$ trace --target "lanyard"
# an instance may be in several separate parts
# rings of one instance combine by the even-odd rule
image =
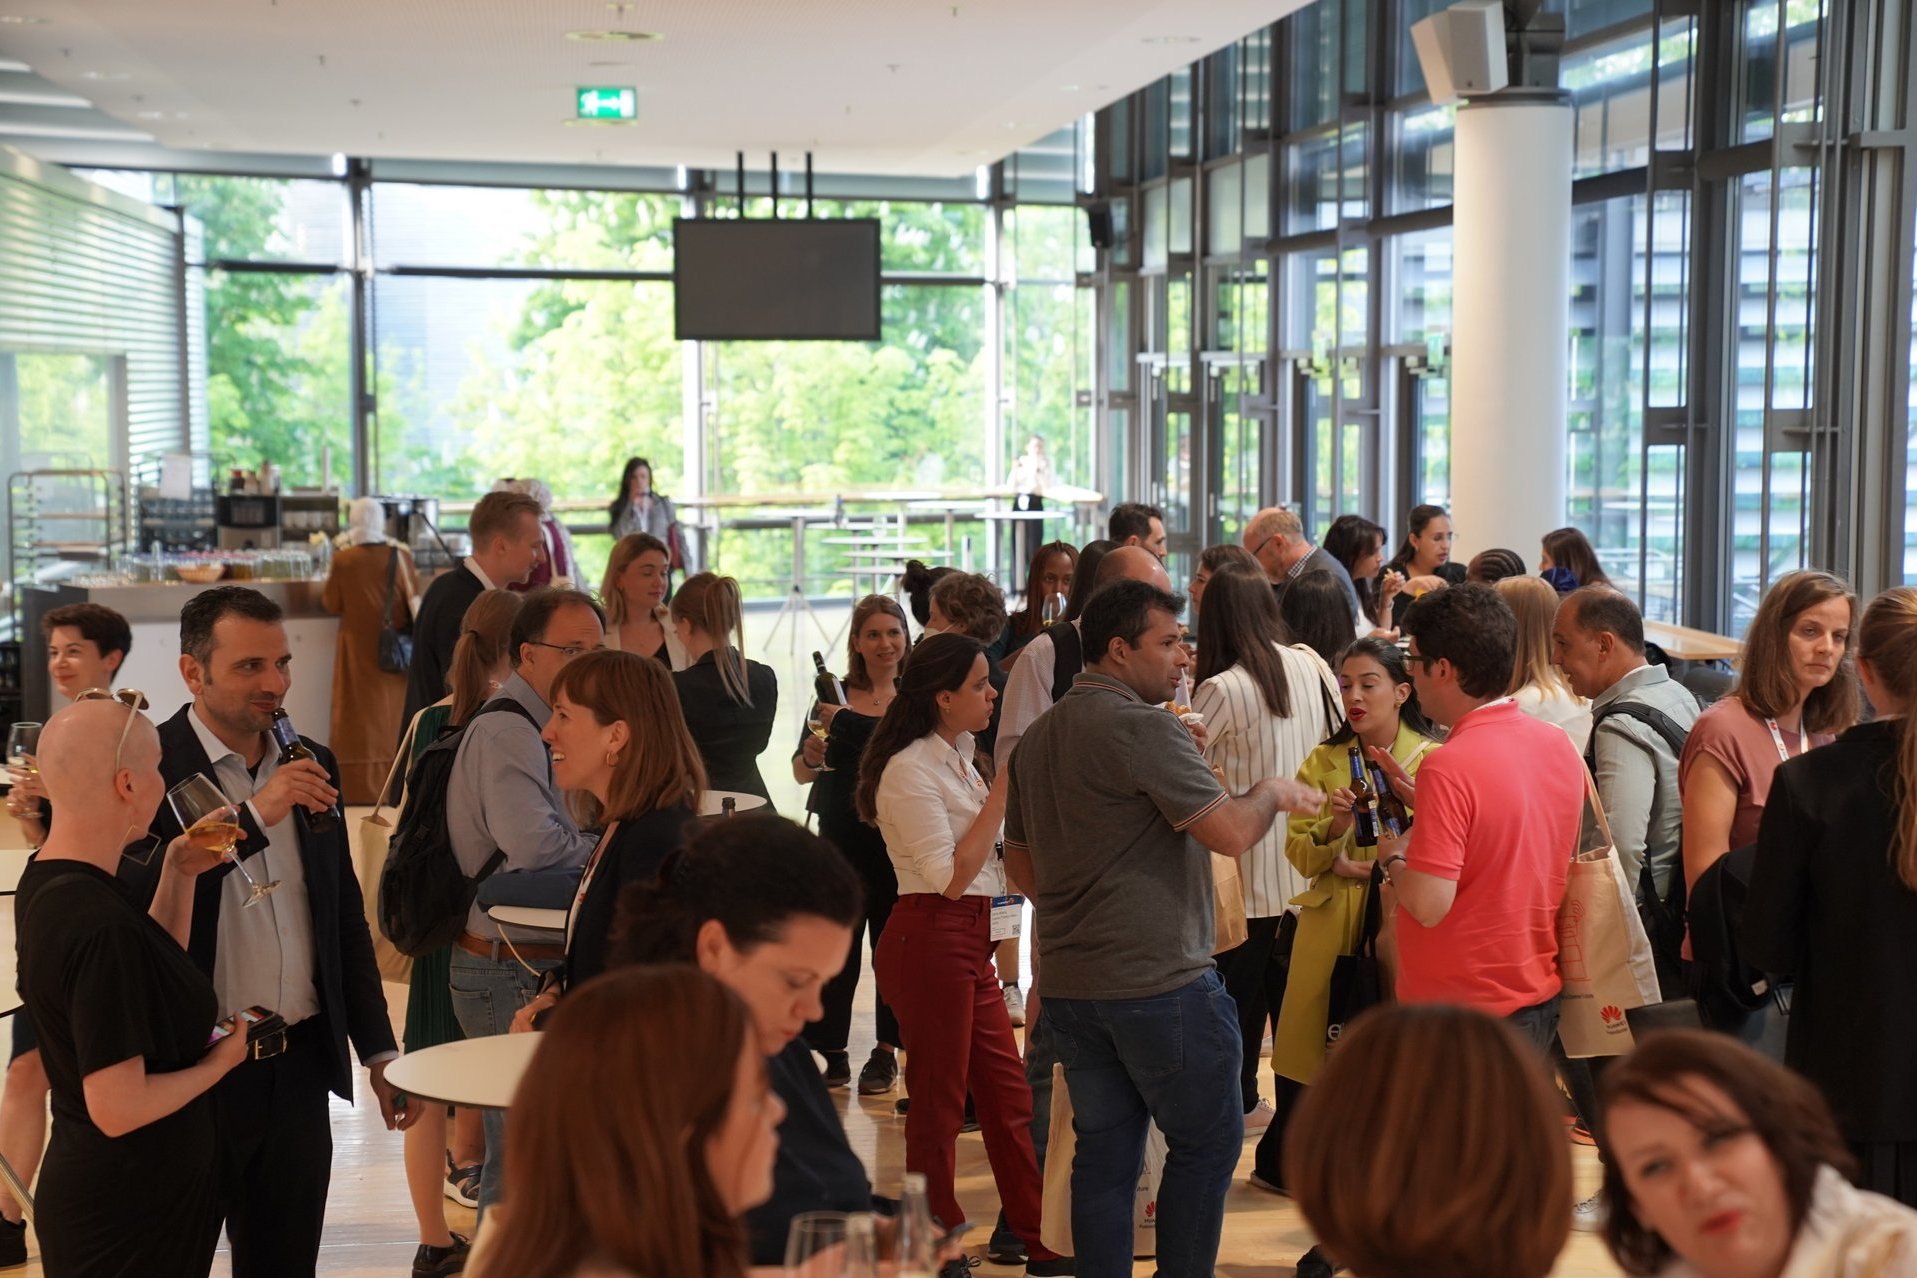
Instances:
[[[606,828],[583,870],[573,903],[568,912],[565,940],[566,948],[570,951],[574,924],[602,857],[618,824],[616,820]]]
[[[1773,718],[1767,718],[1765,722],[1781,761],[1788,762],[1791,756],[1785,745],[1777,721]],[[1807,754],[1811,746],[1809,731],[1804,731],[1800,725],[1800,743],[1799,756]]]

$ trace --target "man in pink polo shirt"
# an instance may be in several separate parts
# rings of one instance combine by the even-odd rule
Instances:
[[[1416,779],[1414,828],[1406,838],[1380,840],[1379,859],[1398,896],[1399,1000],[1465,1005],[1508,1020],[1547,1054],[1556,1037],[1560,994],[1555,923],[1582,814],[1585,789],[1580,754],[1562,728],[1527,717],[1505,693],[1514,665],[1517,621],[1499,594],[1485,585],[1465,584],[1426,594],[1409,606],[1403,621],[1418,701],[1432,719],[1451,728],[1443,748],[1430,755]]]

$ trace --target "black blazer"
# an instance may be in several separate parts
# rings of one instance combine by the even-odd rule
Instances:
[[[312,920],[317,991],[331,1041],[333,1059],[328,1081],[331,1091],[350,1102],[353,1082],[348,1051],[348,1036],[362,1061],[376,1054],[397,1050],[343,821],[337,832],[313,837],[295,822]],[[160,725],[161,771],[169,789],[197,772],[213,777],[212,764],[189,720],[190,704]],[[214,971],[222,884],[233,868],[227,864],[197,878],[188,948],[189,957],[211,978]],[[161,802],[150,831],[161,840],[161,850],[145,868],[141,889],[149,901],[163,863],[163,847],[182,832],[169,802]],[[242,805],[240,818],[247,837],[237,847],[242,856],[255,854],[266,844],[253,813]],[[337,789],[341,776],[332,753],[323,745],[304,737]]]
[[[466,609],[486,590],[483,582],[462,563],[436,578],[425,593],[412,629],[413,652],[400,728],[402,736],[419,710],[442,699],[446,694],[452,659]]]
[[[709,788],[755,794],[770,799],[756,762],[769,743],[777,708],[777,677],[768,666],[746,660],[747,682],[753,705],[735,703],[725,689],[711,652],[688,668],[673,674],[687,726],[706,766]]]
[[[1889,787],[1895,775],[1897,722],[1859,724],[1830,744],[1788,761],[1776,771],[1761,822],[1740,939],[1743,958],[1765,972],[1795,976],[1785,1063],[1820,1086],[1846,1138],[1855,1143],[1917,1142],[1917,1020],[1908,1013],[1909,992],[1917,988],[1917,894],[1900,882],[1887,856],[1897,810]]]
[[[628,884],[654,880],[665,857],[683,845],[698,817],[688,806],[677,805],[620,821],[600,857],[574,922],[564,966],[564,984],[569,989],[601,973],[606,967],[606,955],[620,895]]]

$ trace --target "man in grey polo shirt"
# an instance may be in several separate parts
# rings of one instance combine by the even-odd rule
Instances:
[[[1176,623],[1182,600],[1147,583],[1121,580],[1098,591],[1080,619],[1087,664],[1068,694],[1032,724],[1012,756],[1005,832],[1006,866],[1017,882],[1033,885],[1037,919],[1038,984],[1046,1027],[1065,1067],[1079,1141],[1072,1176],[1072,1221],[1079,1278],[1114,1278],[1132,1273],[1132,1206],[1149,1119],[1165,1133],[1169,1154],[1158,1198],[1157,1271],[1168,1278],[1209,1278],[1216,1259],[1224,1201],[1242,1147],[1241,1044],[1234,1006],[1213,965],[1214,909],[1209,850],[1236,858],[1256,842],[1283,810],[1316,811],[1322,796],[1290,778],[1267,778],[1240,797],[1229,796],[1204,762],[1192,734],[1164,708],[1189,660]]]
[[[467,875],[476,874],[496,849],[506,854],[499,872],[583,867],[595,840],[578,829],[554,787],[549,750],[539,735],[551,716],[550,688],[560,669],[577,655],[603,646],[603,616],[590,597],[577,591],[546,589],[529,593],[514,620],[510,637],[513,672],[490,705],[512,704],[477,713],[466,726],[447,788],[448,830],[456,857]],[[541,975],[561,961],[564,949],[551,936],[496,924],[475,905],[451,956],[450,989],[461,1030],[469,1039],[508,1033],[514,1013],[536,994]],[[496,1200],[503,1173],[504,1111],[488,1110],[483,1114],[488,1150],[478,1196],[482,1211]],[[513,950],[504,945],[501,932],[510,934]]]

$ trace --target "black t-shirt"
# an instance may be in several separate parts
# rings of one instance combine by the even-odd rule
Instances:
[[[125,1154],[130,1142],[176,1157],[186,1148],[213,1140],[211,1102],[203,1095],[175,1113],[113,1141],[99,1132],[88,1114],[84,1092],[85,1076],[132,1058],[142,1058],[149,1073],[175,1072],[197,1063],[204,1054],[219,1011],[211,982],[159,924],[136,906],[127,887],[107,872],[81,861],[36,859],[22,873],[16,901],[20,993],[39,1033],[56,1122],[71,1124],[73,1133]]]

